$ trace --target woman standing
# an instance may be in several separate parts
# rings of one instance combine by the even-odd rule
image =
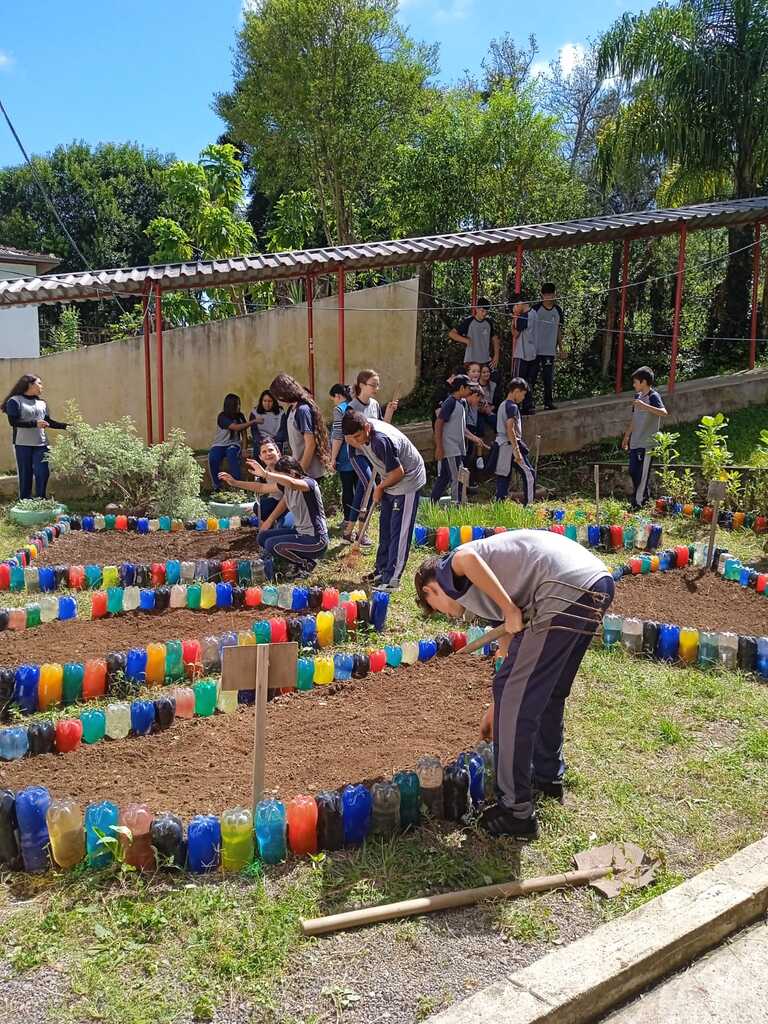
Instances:
[[[53,419],[49,412],[47,404],[42,398],[43,383],[40,377],[26,373],[16,383],[0,407],[7,416],[13,432],[13,442],[17,465],[20,499],[32,497],[33,478],[37,498],[45,498],[49,474],[47,455],[49,448],[45,429],[67,429],[67,424]]]
[[[251,413],[251,422],[255,424],[252,430],[253,454],[257,459],[262,438],[266,436],[273,439],[277,438],[281,425],[282,411],[276,399],[269,390],[264,390],[258,400],[257,404]]]
[[[268,556],[276,556],[290,563],[293,568],[291,575],[303,577],[314,570],[317,559],[325,553],[328,545],[328,529],[320,489],[316,480],[308,475],[296,459],[284,456],[277,463],[274,470],[268,470],[253,462],[250,468],[257,476],[261,476],[268,484],[276,486],[281,496],[278,505],[264,522],[258,536],[259,544]],[[287,510],[293,514],[294,526],[290,528],[272,528],[276,522]]]
[[[341,484],[343,512],[342,537],[344,541],[351,541],[354,524],[352,513],[356,481],[356,475],[347,445],[344,441],[341,425],[344,413],[350,405],[352,394],[348,385],[338,382],[330,390],[329,394],[335,406],[331,436],[331,463],[336,469],[340,478]]]
[[[272,382],[269,389],[278,401],[286,403],[290,406],[286,422],[288,440],[293,457],[299,463],[306,474],[316,480],[322,478],[330,464],[330,448],[327,430],[319,408],[306,390],[291,376],[281,373]]]
[[[235,477],[239,477],[240,459],[243,436],[243,432],[248,430],[252,425],[241,412],[241,401],[238,395],[230,393],[225,396],[222,410],[217,419],[217,431],[209,452],[209,469],[214,490],[217,488],[221,466],[226,461],[230,474]]]
[[[350,411],[358,412],[369,421],[384,420],[390,423],[398,405],[397,399],[388,404],[384,415],[376,397],[381,385],[379,374],[374,369],[366,369],[358,373],[354,389],[354,396],[350,403]],[[371,463],[360,450],[354,450],[352,464],[358,479],[351,511],[351,527],[356,523],[361,513],[365,511],[362,507],[371,476]],[[352,540],[352,532],[350,528],[348,536],[345,532],[345,539]]]

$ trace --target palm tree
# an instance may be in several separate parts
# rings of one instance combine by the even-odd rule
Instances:
[[[630,90],[630,98],[600,141],[599,161],[604,176],[609,179],[620,166],[661,155],[676,186],[670,191],[691,201],[704,198],[749,197],[759,193],[768,179],[768,0],[685,0],[674,7],[659,5],[640,15],[625,14],[601,40],[597,70],[603,76],[618,76]],[[721,294],[713,301],[708,332],[724,337],[743,335],[746,331],[752,256],[752,230],[744,227],[729,229],[729,261]]]

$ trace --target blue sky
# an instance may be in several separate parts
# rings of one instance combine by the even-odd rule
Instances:
[[[0,30],[0,94],[28,151],[41,154],[59,144],[82,138],[93,144],[104,141],[133,141],[187,159],[195,159],[200,149],[220,133],[223,126],[210,108],[214,92],[227,90],[231,83],[232,48],[244,0],[134,0],[129,4],[103,0],[97,5],[46,0],[29,3],[1,0],[5,9]],[[477,72],[490,40],[508,31],[522,44],[532,32],[539,39],[541,65],[560,55],[567,68],[579,47],[627,9],[638,10],[652,5],[635,0],[628,6],[620,0],[552,0],[548,3],[523,3],[518,0],[401,0],[400,19],[417,39],[440,44],[441,80],[451,82],[466,69]],[[0,121],[0,166],[18,163],[21,158],[4,121]]]

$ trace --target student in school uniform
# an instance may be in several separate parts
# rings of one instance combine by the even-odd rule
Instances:
[[[668,415],[660,394],[654,389],[655,377],[653,370],[647,366],[641,366],[632,375],[632,384],[635,391],[635,396],[631,421],[623,437],[622,448],[629,451],[629,473],[632,481],[633,491],[631,502],[633,509],[640,509],[648,499],[654,437],[659,430],[661,418]]]
[[[510,836],[522,842],[537,839],[540,832],[533,799],[538,795],[562,801],[565,766],[563,751],[565,702],[600,618],[613,599],[614,582],[604,563],[574,540],[546,531],[521,529],[464,544],[447,555],[427,558],[415,575],[417,602],[428,615],[436,611],[455,619],[469,613],[495,624],[505,623],[506,635],[499,645],[500,664],[493,679],[493,706],[482,719],[481,731],[485,739],[494,736],[497,801],[482,812],[480,823],[492,836]],[[543,609],[541,625],[531,628],[534,609]],[[577,625],[578,632],[557,627]]]
[[[219,472],[219,479],[232,487],[254,492],[258,496],[253,510],[258,511],[259,518],[263,521],[269,517],[279,503],[280,495],[277,486],[273,483],[268,483],[262,479],[258,481],[237,479],[227,472]],[[279,447],[274,439],[263,436],[258,451],[257,464],[270,470],[274,470],[282,455]],[[290,512],[286,512],[274,525],[282,527],[293,527],[293,519]],[[254,460],[249,459],[245,462],[249,470],[253,472]]]
[[[509,383],[506,401],[500,404],[497,416],[497,432],[496,441],[498,452],[495,470],[496,476],[496,500],[505,500],[508,495],[511,475],[514,469],[521,478],[523,490],[523,505],[532,504],[535,499],[536,476],[529,457],[529,451],[522,438],[522,424],[520,408],[528,393],[528,382],[521,377],[515,377]]]
[[[319,485],[293,457],[283,456],[276,464],[273,471],[254,462],[251,469],[267,483],[276,486],[280,499],[277,506],[262,524],[258,537],[259,545],[269,558],[277,557],[290,564],[288,571],[281,574],[287,578],[305,576],[314,571],[318,559],[324,555],[328,546],[328,528]],[[276,523],[287,510],[293,515],[293,527],[276,527]]]
[[[562,308],[556,301],[556,288],[554,283],[546,282],[541,285],[541,300],[532,305],[529,316],[535,315],[534,336],[536,351],[536,360],[527,378],[530,387],[531,401],[535,403],[535,389],[539,373],[543,375],[544,402],[546,410],[554,410],[553,391],[556,355],[562,357],[565,316]]]
[[[254,425],[251,432],[254,457],[257,459],[262,437],[276,438],[280,430],[282,418],[282,411],[274,395],[268,390],[264,390],[260,396],[256,405],[251,412],[250,420]]]
[[[278,402],[286,403],[289,407],[286,423],[287,435],[292,457],[298,461],[305,472],[315,480],[321,479],[330,465],[330,447],[327,429],[321,413],[314,400],[302,385],[289,375],[281,373],[272,382],[269,389]]]
[[[354,387],[354,392],[349,408],[371,421],[380,420],[391,422],[398,405],[396,400],[390,401],[383,412],[376,396],[381,387],[380,375],[374,369],[364,369],[358,373]],[[351,454],[353,468],[357,477],[357,482],[352,507],[352,529],[344,539],[352,541],[354,537],[354,527],[359,519],[368,510],[361,507],[371,478],[371,464],[362,452],[353,450]],[[371,542],[366,538],[363,543],[368,546]]]
[[[341,486],[343,512],[342,539],[351,543],[356,517],[353,512],[357,477],[348,447],[344,441],[341,426],[344,414],[349,407],[352,399],[351,387],[343,383],[336,383],[331,388],[329,394],[334,404],[334,409],[331,436],[331,465],[339,475]]]
[[[225,396],[222,409],[217,418],[217,430],[209,451],[209,470],[213,487],[216,488],[221,467],[226,462],[230,474],[235,477],[239,475],[240,459],[245,433],[252,425],[241,412],[241,398],[236,394],[230,393]]]
[[[450,330],[448,337],[453,341],[465,346],[464,363],[476,361],[483,365],[489,365],[494,370],[498,367],[500,354],[500,338],[495,324],[490,315],[490,300],[481,296],[473,308],[470,316],[466,317],[454,328]]]
[[[47,429],[67,430],[67,424],[56,420],[51,416],[47,403],[42,397],[43,383],[41,377],[25,373],[16,383],[0,407],[7,417],[12,430],[12,441],[17,464],[19,495],[20,499],[31,499],[33,480],[37,498],[45,498],[49,477]]]
[[[520,301],[513,305],[514,343],[512,369],[513,377],[519,377],[529,382],[534,378],[537,356],[535,334],[536,311],[531,309],[530,303]],[[521,410],[522,415],[529,415],[535,412],[531,390],[529,388]]]
[[[365,454],[380,479],[373,492],[373,501],[380,504],[379,541],[374,572],[370,575],[375,586],[390,591],[397,589],[408,558],[418,506],[419,492],[426,482],[426,471],[423,459],[410,440],[394,426],[382,420],[370,421],[357,412],[348,409],[342,421],[342,429],[346,443]]]
[[[450,485],[452,500],[458,505],[463,497],[463,486],[460,481],[459,472],[463,468],[467,450],[467,439],[480,446],[484,444],[481,438],[467,429],[467,405],[465,400],[471,392],[471,385],[468,375],[456,375],[450,386],[451,392],[442,404],[435,423],[435,454],[439,467],[439,472],[430,496],[432,502],[437,502]]]

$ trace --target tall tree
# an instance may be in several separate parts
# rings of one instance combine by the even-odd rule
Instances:
[[[413,43],[395,21],[398,0],[263,0],[256,9],[246,11],[237,46],[234,90],[216,98],[216,107],[234,136],[248,144],[250,164],[257,170],[261,187],[271,194],[313,189],[328,242],[351,242],[357,235],[357,222],[374,183],[381,180],[391,162],[398,141],[405,138],[425,84],[433,68],[434,51]]]
[[[639,159],[661,155],[693,189],[724,179],[730,182],[729,192],[737,198],[758,194],[768,175],[768,2],[764,0],[685,0],[672,8],[661,4],[640,15],[625,14],[603,38],[599,55],[599,73],[618,75],[631,90],[629,102],[621,109],[612,130],[602,133],[601,160],[605,174]],[[729,258],[724,285],[712,311],[711,329],[722,336],[737,336],[746,330],[751,270],[750,229],[734,228],[729,231]]]

